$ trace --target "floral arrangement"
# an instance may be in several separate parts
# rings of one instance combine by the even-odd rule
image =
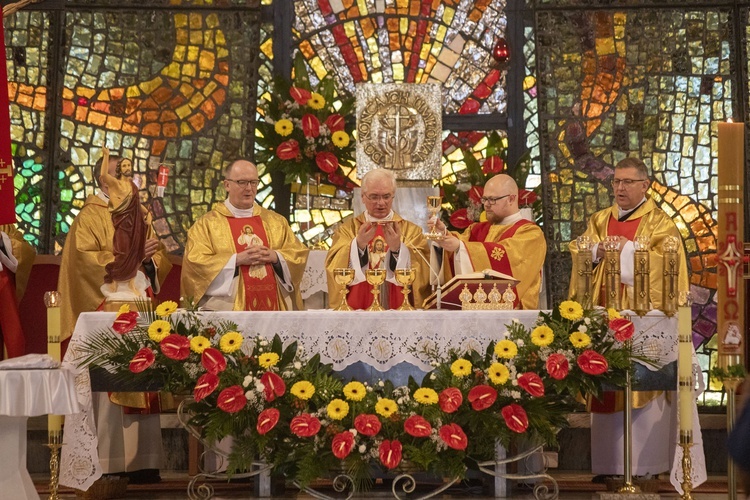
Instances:
[[[340,188],[350,190],[355,186],[348,178],[346,173],[353,168],[355,145],[352,134],[354,127],[353,120],[348,119],[355,100],[350,96],[339,96],[340,107],[334,109],[334,83],[332,78],[326,77],[316,87],[312,86],[303,57],[297,56],[294,66],[294,80],[290,83],[281,78],[276,78],[270,100],[262,100],[260,105],[264,116],[256,125],[259,132],[257,141],[264,149],[256,155],[259,162],[266,164],[271,171],[283,171],[287,183],[300,181],[304,182],[320,173],[332,184]]]
[[[453,478],[461,477],[479,462],[493,459],[496,441],[507,447],[521,434],[554,446],[558,430],[567,425],[566,414],[580,406],[576,399],[579,393],[598,395],[602,384],[622,384],[633,359],[630,346],[634,324],[613,311],[601,309],[585,310],[576,302],[566,300],[551,312],[541,312],[532,329],[513,321],[483,352],[452,353],[444,359],[428,352],[434,368],[420,383],[411,378],[407,386],[396,387],[389,381],[341,380],[316,354],[309,357],[293,342],[285,347],[280,338],[246,337],[233,324],[206,320],[198,311],[177,311],[174,302],[163,303],[153,312],[137,313],[122,309],[111,328],[98,334],[83,350],[89,354],[83,365],[107,367],[121,377],[135,381],[141,378],[163,381],[165,389],[192,392],[193,402],[187,406],[190,422],[208,444],[231,435],[234,439],[228,470],[234,472],[248,471],[253,460],[260,458],[271,464],[276,474],[282,474],[303,486],[334,471],[346,471],[357,489],[367,489],[374,471],[402,471],[405,467]]]
[[[459,148],[463,151],[463,158],[466,168],[458,174],[454,183],[441,182],[441,192],[444,204],[448,205],[448,211],[443,214],[443,221],[451,230],[462,230],[473,223],[485,220],[482,199],[484,186],[489,179],[500,173],[511,175],[516,181],[519,187],[519,207],[532,206],[535,214],[541,212],[541,206],[536,192],[524,189],[530,166],[530,156],[527,151],[514,168],[507,164],[507,151],[504,145],[504,139],[496,132],[491,132],[488,137],[485,159],[480,162],[471,151],[476,142],[484,136],[478,133],[461,133],[457,136],[451,134],[443,146]]]

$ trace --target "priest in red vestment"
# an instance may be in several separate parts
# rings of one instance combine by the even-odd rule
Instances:
[[[326,266],[329,295],[329,301],[332,307],[337,307],[343,298],[342,289],[334,280],[333,271],[337,268],[353,268],[355,273],[354,281],[349,285],[348,304],[354,309],[366,309],[373,303],[372,286],[366,280],[366,269],[386,269],[386,279],[380,301],[384,309],[397,309],[403,302],[402,287],[395,280],[395,269],[416,268],[416,278],[412,286],[411,304],[419,309],[429,293],[428,247],[422,228],[398,215],[392,208],[397,186],[395,174],[388,169],[375,169],[366,173],[362,180],[361,198],[366,210],[359,215],[350,217],[343,221],[334,234],[332,245],[327,255]]]
[[[525,309],[537,309],[541,284],[541,273],[546,255],[546,242],[543,232],[535,223],[522,217],[518,204],[518,188],[514,178],[504,174],[498,174],[487,181],[481,200],[486,213],[487,221],[472,224],[461,234],[447,233],[445,240],[433,242],[438,246],[446,250],[446,257],[450,260],[445,268],[448,280],[454,275],[465,274],[491,269],[511,276],[520,281],[514,290],[516,297],[515,307]],[[445,225],[439,220],[434,220],[438,231],[445,231]]]

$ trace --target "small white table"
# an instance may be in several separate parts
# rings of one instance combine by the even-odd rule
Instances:
[[[65,368],[58,369],[24,369],[0,370],[0,448],[0,498],[40,500],[26,466],[27,460],[27,423],[28,417],[48,414],[67,415],[80,412],[75,385],[75,373]]]

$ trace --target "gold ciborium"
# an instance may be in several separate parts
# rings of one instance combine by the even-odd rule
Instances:
[[[437,217],[437,215],[441,208],[442,202],[442,196],[428,196],[427,201],[428,211],[430,215],[430,220]],[[436,229],[436,225],[433,225],[428,232],[424,233],[425,237],[430,240],[435,240],[439,241],[445,239],[445,234],[437,231]]]
[[[403,303],[397,310],[415,310],[409,301],[410,286],[414,282],[416,275],[416,268],[399,268],[395,270],[395,280],[403,287],[401,291],[404,297]]]
[[[369,284],[373,286],[371,293],[373,294],[373,302],[367,309],[367,311],[384,311],[385,309],[381,306],[379,298],[380,294],[380,287],[385,281],[386,273],[386,269],[368,269],[366,272],[366,279]]]
[[[353,309],[347,304],[348,286],[354,279],[354,269],[350,268],[335,268],[333,272],[335,282],[342,287],[342,300],[339,306],[333,309],[337,311],[350,311]]]

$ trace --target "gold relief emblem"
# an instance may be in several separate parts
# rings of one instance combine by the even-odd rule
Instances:
[[[400,180],[429,180],[440,177],[440,165],[442,126],[442,114],[440,86],[432,84],[358,84],[357,89],[357,163],[359,176],[375,168],[392,169]]]
[[[10,162],[6,162],[0,157],[0,189],[2,189],[2,185],[6,179],[13,179],[13,165],[12,161]],[[10,189],[13,190],[13,184],[11,181],[10,185]]]
[[[491,253],[491,257],[495,260],[501,260],[505,255],[505,250],[499,247],[495,247],[492,251]]]

